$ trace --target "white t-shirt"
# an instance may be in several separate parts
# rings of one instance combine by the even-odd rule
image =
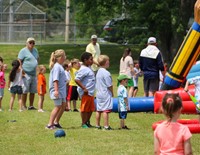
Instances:
[[[132,76],[131,73],[130,65],[133,65],[133,60],[131,56],[126,56],[123,62],[123,57],[121,58],[120,63],[120,70],[119,74],[124,74],[130,77]]]
[[[189,84],[194,84],[195,86],[195,97],[199,102],[200,100],[200,76],[196,76],[196,77],[188,79]]]
[[[19,85],[17,86],[22,86],[23,85],[22,74],[22,69],[20,69],[20,71],[16,73],[16,74],[15,78],[13,82],[11,82],[10,87],[16,86]]]
[[[100,68],[97,73],[96,76],[96,95],[97,107],[97,111],[101,111],[110,110],[114,107],[113,106],[112,94],[111,91],[107,88],[112,86],[112,79],[111,75],[106,69],[102,68]]]

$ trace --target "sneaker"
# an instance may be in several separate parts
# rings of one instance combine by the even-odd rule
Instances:
[[[39,109],[38,112],[45,112],[43,109]]]
[[[82,128],[86,128],[84,129],[89,128],[85,123],[84,125],[83,123]]]
[[[28,110],[37,110],[34,106],[30,106],[29,108],[28,106]]]
[[[12,109],[7,110],[10,112],[12,112]]]
[[[91,125],[89,120],[87,123],[86,121],[86,125],[90,128],[95,127]]]
[[[19,112],[23,112],[23,109],[20,109]]]
[[[109,125],[108,127],[104,127],[104,130],[113,130]]]
[[[0,113],[1,112],[4,110],[0,109]]]
[[[79,112],[78,109],[74,109],[73,112]]]
[[[126,126],[122,127],[122,129],[128,130],[130,129]]]
[[[62,127],[59,123],[58,124],[54,124],[54,125],[56,128],[60,128],[61,130]]]
[[[54,130],[55,128],[55,126],[53,125],[48,125],[44,128],[51,130]]]
[[[95,129],[100,130],[103,128],[100,126],[95,126]]]

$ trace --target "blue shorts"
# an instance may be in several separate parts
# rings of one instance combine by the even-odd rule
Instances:
[[[22,94],[22,86],[14,85],[16,86],[12,86],[10,89],[10,93],[13,94]]]
[[[119,112],[119,118],[122,119],[126,119],[127,115],[127,111],[121,111],[123,112]]]
[[[34,76],[26,74],[25,77],[21,78],[23,79],[24,86],[23,87],[23,94],[32,93],[37,93],[37,81],[36,76]]]
[[[56,106],[60,106],[64,103],[66,103],[66,98],[57,98],[59,99],[54,99],[54,105]]]
[[[4,88],[0,88],[0,97],[2,98],[4,95]]]

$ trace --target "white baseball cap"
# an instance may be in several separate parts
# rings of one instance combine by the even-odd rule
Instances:
[[[29,41],[34,41],[35,43],[35,39],[31,37],[29,37],[26,42],[27,43],[31,42]]]
[[[148,44],[151,43],[156,43],[156,38],[154,37],[149,37],[147,44],[148,42]]]
[[[97,39],[97,35],[93,35],[92,34],[91,39]]]

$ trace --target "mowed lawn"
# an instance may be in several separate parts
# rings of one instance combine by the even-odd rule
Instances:
[[[48,92],[45,97],[44,107],[45,113],[39,113],[36,111],[27,111],[19,112],[17,100],[16,98],[13,112],[8,112],[10,96],[10,94],[7,88],[5,88],[5,95],[2,102],[3,112],[0,112],[0,154],[5,155],[47,155],[51,154],[60,155],[68,154],[72,155],[81,154],[120,154],[143,155],[149,155],[153,154],[153,138],[152,123],[166,118],[162,114],[144,113],[146,112],[134,113],[129,113],[125,123],[132,130],[119,130],[119,119],[117,113],[110,113],[110,126],[115,129],[112,131],[97,130],[93,128],[89,129],[81,129],[81,122],[80,113],[74,112],[65,112],[60,122],[67,134],[65,138],[54,138],[54,131],[45,129],[49,119],[50,113],[53,108],[53,102],[50,100]],[[40,56],[40,64],[44,64],[48,68],[50,53],[60,48],[65,50],[68,59],[76,58],[80,58],[81,53],[86,49],[84,45],[79,46],[73,45],[44,45],[42,46],[35,46],[38,48]],[[107,54],[110,58],[111,65],[109,71],[112,73],[115,97],[117,89],[116,84],[116,79],[118,75],[119,61],[126,46],[106,45],[101,45],[101,50],[103,54]],[[6,79],[8,82],[8,73],[11,68],[11,61],[17,58],[18,52],[24,45],[0,45],[0,56],[4,57],[4,62],[8,64],[8,70],[6,73]],[[194,155],[200,155],[200,134],[193,134],[192,141],[192,146]],[[138,60],[139,51],[142,50],[138,47],[131,47],[133,50],[133,58]],[[142,82],[142,78],[139,79],[139,89],[138,96],[143,96]],[[193,119],[197,118],[197,115],[181,115],[181,119]],[[95,125],[95,113],[93,113],[91,120],[91,124]],[[37,107],[38,98],[37,93],[34,104]],[[47,70],[46,77],[48,82],[49,70]],[[80,105],[80,101],[77,102],[78,108]],[[100,124],[103,125],[103,119]],[[14,122],[11,120],[17,120]]]

